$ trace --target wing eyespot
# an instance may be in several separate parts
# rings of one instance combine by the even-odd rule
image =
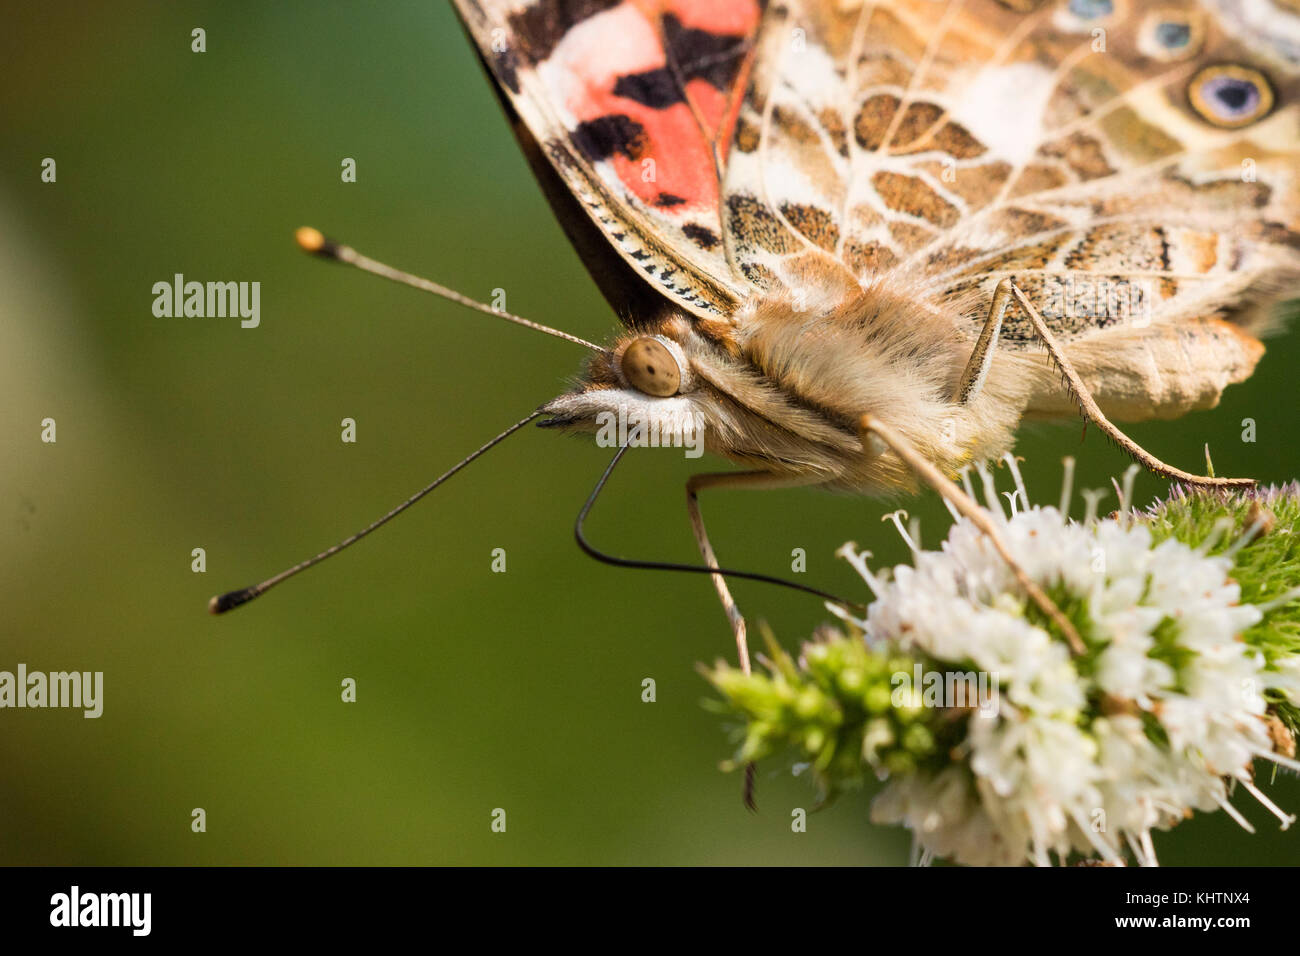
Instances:
[[[1139,27],[1138,48],[1143,55],[1159,61],[1172,62],[1188,59],[1195,56],[1200,52],[1205,36],[1204,16],[1198,11],[1173,8],[1162,8],[1150,12]]]
[[[1238,64],[1220,64],[1206,67],[1192,77],[1187,91],[1190,104],[1199,116],[1213,125],[1224,128],[1235,129],[1253,124],[1269,114],[1273,108],[1275,95],[1268,78],[1258,70]]]

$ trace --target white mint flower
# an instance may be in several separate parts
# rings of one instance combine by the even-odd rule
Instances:
[[[1169,828],[1196,810],[1223,809],[1250,828],[1229,801],[1232,783],[1257,798],[1287,826],[1293,821],[1254,787],[1252,761],[1263,757],[1299,770],[1299,764],[1273,752],[1263,693],[1267,688],[1294,695],[1300,688],[1300,666],[1267,667],[1263,654],[1239,638],[1263,617],[1259,608],[1241,603],[1230,554],[1211,556],[1171,538],[1157,544],[1146,524],[1133,520],[1126,500],[1110,518],[1072,521],[1052,507],[1029,507],[1014,461],[1010,461],[1017,485],[1010,516],[1002,511],[985,471],[985,499],[1011,554],[1031,578],[1060,604],[1087,644],[1079,656],[1047,626],[985,534],[958,516],[940,551],[914,550],[914,563],[887,574],[874,573],[850,544],[842,551],[877,595],[863,620],[853,619],[871,645],[902,647],[955,670],[984,671],[998,691],[993,715],[972,710],[960,752],[946,768],[891,777],[873,805],[873,820],[905,824],[914,831],[922,862],[937,856],[969,864],[1049,864],[1076,853],[1120,863],[1127,852],[1142,865],[1156,863],[1151,831]]]

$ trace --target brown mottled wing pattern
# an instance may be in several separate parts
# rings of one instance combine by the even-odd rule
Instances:
[[[887,285],[967,335],[984,319],[995,283],[1010,275],[1036,303],[1067,348],[1083,358],[1099,402],[1128,416],[1167,415],[1213,403],[1224,384],[1246,376],[1258,358],[1262,311],[1243,309],[1294,289],[1300,272],[1300,2],[1292,0],[770,0],[457,0],[457,6],[511,104],[579,204],[636,275],[704,323],[730,319],[754,291],[807,282]],[[1013,303],[1002,338],[1011,349],[1029,346],[1029,325]],[[1064,410],[1057,390],[1031,400],[1031,414]],[[1179,363],[1195,371],[1191,392],[1168,386]]]
[[[983,320],[994,284],[1011,274],[1066,342],[1116,326],[1161,330],[1177,320],[1206,322],[1242,304],[1293,287],[1300,263],[1300,5],[1293,0],[1137,3],[1132,0],[911,0],[809,3],[790,0],[768,8],[753,77],[739,117],[724,201],[741,270],[757,283],[799,281],[787,264],[811,252],[832,255],[855,275],[910,289],[938,310],[955,311],[972,324]],[[1024,317],[1010,313],[1003,339],[1014,346],[1031,338]]]
[[[525,0],[456,0],[457,9],[509,103],[590,220],[633,271],[669,301],[705,320],[727,318],[753,289],[728,259],[720,211],[720,183],[760,15],[760,0]]]

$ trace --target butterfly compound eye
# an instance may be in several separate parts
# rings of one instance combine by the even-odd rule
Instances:
[[[639,391],[656,397],[667,397],[677,394],[681,384],[681,370],[675,357],[665,344],[650,336],[641,336],[629,343],[623,352],[621,359],[621,370],[626,380]]]

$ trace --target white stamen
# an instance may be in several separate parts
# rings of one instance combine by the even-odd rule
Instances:
[[[1130,831],[1125,830],[1124,833],[1125,840],[1139,867],[1148,867],[1153,865],[1152,861],[1148,859],[1141,844],[1136,840]]]
[[[1123,513],[1127,513],[1132,506],[1134,481],[1139,469],[1138,464],[1132,464],[1125,471],[1123,475],[1123,488],[1120,498],[1119,510]]]
[[[1099,502],[1109,493],[1106,489],[1083,489],[1081,495],[1085,501],[1085,508],[1084,525],[1093,524],[1097,519]]]
[[[1075,467],[1075,458],[1067,456],[1063,460],[1063,475],[1061,495],[1058,510],[1063,516],[1068,517],[1072,498]]]
[[[1015,456],[1008,452],[1003,456],[1003,460],[1007,463],[1015,484],[1016,488],[1020,495],[1020,499],[1026,508],[1030,507],[1026,487]]]
[[[919,547],[902,525],[902,520],[908,517],[907,511],[903,509],[899,509],[892,513],[882,516],[882,521],[892,521],[898,532],[909,548],[913,555],[919,553]]]
[[[908,524],[909,533],[912,539],[916,544],[916,548],[920,549],[922,545],[920,526],[920,521],[919,517],[912,517]]]
[[[883,591],[882,582],[867,566],[866,559],[872,557],[872,553],[868,551],[857,552],[855,542],[848,542],[836,551],[835,555],[847,561],[865,580],[878,600],[881,596]]]
[[[993,516],[1005,519],[1005,514],[998,499],[994,480],[985,463],[979,462],[976,467],[981,480],[986,506]]]
[[[1244,829],[1252,835],[1256,832],[1253,826],[1227,800],[1216,793],[1211,795],[1218,805],[1223,809]]]
[[[1240,782],[1244,788],[1281,821],[1281,830],[1286,831],[1297,818],[1293,815],[1286,814],[1249,780],[1242,778]]]
[[[969,498],[973,499],[976,497],[972,482],[970,475],[971,469],[969,465],[961,469],[960,475],[963,488]]]
[[[866,633],[868,629],[866,619],[859,619],[839,606],[828,601],[823,603],[828,612],[839,618],[843,621]]]
[[[1155,852],[1149,829],[1142,831],[1140,838],[1141,843],[1145,851],[1150,866],[1159,867],[1159,862]]]

